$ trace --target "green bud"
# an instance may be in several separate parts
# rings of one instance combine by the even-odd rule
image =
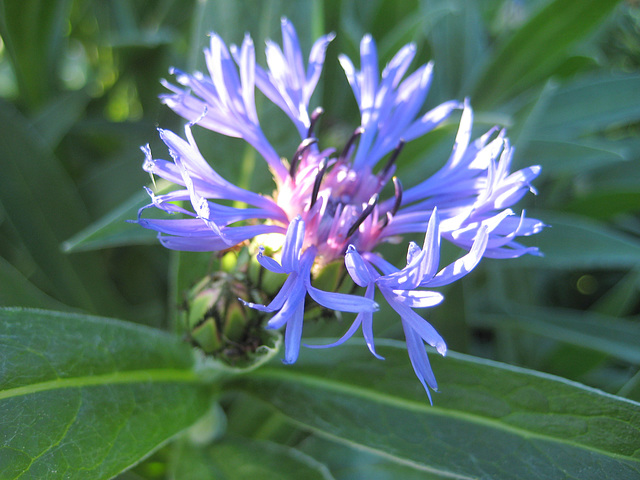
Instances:
[[[232,364],[245,360],[263,344],[262,324],[265,317],[264,313],[247,307],[238,299],[241,298],[260,303],[265,303],[268,299],[263,293],[251,288],[252,283],[247,274],[247,268],[250,257],[246,255],[247,262],[241,261],[242,257],[238,255],[236,264],[232,265],[236,252],[225,255],[223,270],[207,276],[197,283],[186,295],[185,307],[182,316],[187,340],[207,354]]]

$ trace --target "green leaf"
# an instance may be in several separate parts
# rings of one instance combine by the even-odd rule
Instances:
[[[2,287],[0,290],[0,305],[7,306],[16,306],[65,310],[69,308],[52,298],[32,284],[24,275],[4,259],[0,256],[0,284]]]
[[[91,98],[85,90],[66,92],[57,96],[47,104],[45,108],[35,117],[34,122],[35,127],[46,141],[51,149],[55,149],[61,140],[82,116]]]
[[[47,278],[46,290],[62,302],[91,310],[96,300],[111,290],[95,258],[85,257],[81,265],[62,253],[59,246],[62,241],[83,225],[88,224],[89,218],[73,181],[30,122],[8,103],[0,102],[0,148],[3,153],[3,168],[0,177],[0,200],[23,245]]]
[[[85,251],[129,245],[157,243],[157,232],[144,228],[137,224],[128,222],[137,218],[137,214],[139,209],[150,203],[149,195],[142,190],[131,197],[121,205],[64,242],[61,246],[65,252],[74,252]],[[161,179],[156,182],[155,194],[162,194],[168,192],[174,185],[167,181]]]
[[[590,76],[571,83],[557,90],[548,104],[548,107],[537,128],[537,133],[541,138],[550,139],[565,140],[605,129],[610,126],[637,122],[640,118],[640,100],[637,94],[640,89],[640,75],[636,74],[619,75],[601,74],[596,76]]]
[[[511,305],[509,314],[482,315],[483,318],[500,327],[509,327],[567,343],[595,350],[635,364],[640,364],[640,323],[622,320],[614,317],[589,312],[555,308],[530,307],[523,305]]]
[[[516,150],[516,157],[521,164],[525,164],[525,162],[539,164],[542,168],[542,176],[581,173],[601,167],[606,167],[625,160],[625,151],[612,141],[605,144],[595,144],[591,142],[579,142],[531,140],[526,143],[521,150]]]
[[[485,68],[472,96],[475,105],[485,108],[496,105],[507,100],[549,77],[565,60],[571,47],[591,33],[611,12],[621,0],[554,0],[546,5],[511,36],[499,49],[492,60]]]
[[[69,0],[26,0],[19,2],[2,2],[2,15],[0,15],[0,31],[16,73],[20,90],[23,98],[30,107],[35,108],[45,103],[55,89],[58,79],[56,74],[62,57],[61,52],[66,35],[64,33],[68,27],[69,15],[73,1]]]
[[[194,357],[190,348],[176,337],[142,326],[99,317],[36,310],[0,309],[0,419],[3,441],[0,451],[0,478],[67,479],[107,479],[131,466],[203,415],[210,407],[210,389],[194,371]]]
[[[579,216],[548,212],[528,211],[527,216],[542,219],[550,228],[546,229],[528,242],[537,246],[544,255],[543,257],[522,257],[510,263],[510,267],[534,266],[540,268],[621,268],[626,269],[640,262],[640,243],[633,237],[621,233],[602,223],[590,220]]]
[[[296,480],[300,479],[319,480],[332,480],[333,478],[325,466],[299,451],[293,448],[280,445],[270,442],[231,437],[215,443],[206,448],[198,448],[183,441],[176,453],[178,459],[173,470],[173,478],[184,480],[199,480],[213,478],[229,480],[259,479],[264,480]]]
[[[317,436],[310,436],[299,448],[305,453],[326,464],[336,480],[439,480],[451,478],[418,470],[409,466],[399,464],[366,451],[348,446],[337,442],[332,442]]]
[[[459,354],[451,354],[444,358],[431,354],[434,370],[440,381],[441,393],[435,395],[434,406],[430,406],[426,396],[410,367],[406,350],[397,342],[378,342],[378,352],[386,358],[383,364],[371,357],[364,346],[348,345],[327,351],[305,350],[295,366],[272,365],[236,379],[234,386],[268,402],[299,425],[321,436],[374,454],[399,464],[448,478],[471,479],[556,479],[560,478],[603,479],[637,478],[640,473],[640,405],[557,377]]]

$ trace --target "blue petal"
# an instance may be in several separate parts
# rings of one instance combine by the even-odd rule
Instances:
[[[437,383],[429,362],[424,345],[421,339],[411,327],[411,326],[404,321],[402,323],[405,334],[408,353],[413,368],[416,375],[422,384],[429,398],[430,403],[433,404],[428,386],[437,391]]]
[[[364,287],[370,284],[373,280],[371,275],[364,260],[353,245],[349,245],[345,257],[345,265],[353,281],[359,286]]]
[[[287,323],[284,342],[285,344],[285,357],[283,361],[286,364],[292,364],[296,362],[299,354],[302,332],[303,327],[304,305],[304,298],[298,305],[292,316]]]
[[[257,261],[265,268],[273,272],[282,274],[287,273],[278,262],[269,257],[264,256],[264,246],[259,246],[259,252],[257,256]]]
[[[387,300],[389,304],[414,331],[424,340],[430,345],[436,348],[439,353],[445,355],[447,347],[444,340],[431,324],[430,324],[422,317],[416,313],[410,308],[397,300],[396,296],[392,291],[385,288],[380,288],[380,291]]]
[[[285,272],[290,272],[298,270],[300,254],[304,239],[305,229],[305,225],[300,215],[292,220],[288,226],[284,244],[282,249],[281,264]]]
[[[406,306],[412,308],[427,308],[435,306],[439,304],[444,300],[444,296],[440,292],[413,290],[392,290],[396,300]]]
[[[379,305],[374,301],[367,298],[354,295],[333,292],[329,292],[318,289],[308,284],[307,289],[311,297],[319,304],[327,308],[339,311],[356,313],[359,312],[373,312],[379,310]]]

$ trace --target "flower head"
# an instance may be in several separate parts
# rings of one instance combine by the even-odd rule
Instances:
[[[244,302],[249,307],[272,314],[266,328],[285,328],[285,363],[295,363],[300,348],[306,296],[327,309],[357,313],[356,319],[339,344],[361,328],[370,351],[376,356],[373,334],[373,313],[379,308],[374,299],[376,289],[400,316],[413,368],[427,391],[438,388],[424,348],[424,341],[444,355],[447,347],[443,339],[414,309],[434,307],[445,299],[441,293],[429,289],[449,284],[469,273],[483,257],[510,258],[537,253],[537,249],[521,245],[516,238],[539,232],[544,226],[540,221],[517,214],[510,208],[529,190],[540,169],[534,166],[509,173],[513,151],[504,131],[494,129],[471,141],[473,114],[468,101],[449,101],[421,114],[431,81],[433,65],[428,62],[407,75],[416,50],[412,43],[402,48],[380,73],[374,39],[366,34],[360,45],[360,70],[345,55],[339,58],[360,109],[360,123],[342,149],[321,149],[313,129],[322,109],[309,112],[311,97],[317,84],[332,34],[321,37],[313,45],[306,67],[295,30],[288,20],[282,19],[283,48],[271,41],[266,42],[267,70],[256,64],[252,39],[247,35],[240,47],[227,47],[221,38],[211,33],[210,48],[205,51],[209,74],[176,72],[178,86],[164,82],[171,93],[163,96],[163,102],[188,121],[184,138],[163,129],[159,133],[174,161],[155,159],[146,146],[144,169],[181,187],[168,194],[156,196],[150,191],[152,202],[140,211],[138,224],[159,232],[160,241],[169,249],[216,252],[246,241],[257,241],[263,233],[282,237],[282,247],[269,257],[258,244],[257,260],[264,269],[287,276],[280,290],[267,305]],[[276,189],[271,197],[243,189],[222,178],[201,155],[190,130],[195,125],[245,140],[261,154],[273,173]],[[405,143],[422,136],[445,121],[456,110],[463,111],[451,156],[436,174],[405,189],[395,174],[397,160]],[[256,87],[288,116],[300,136],[300,145],[288,161],[281,159],[262,132],[254,100]],[[343,261],[354,284],[366,288],[363,296],[321,291],[312,285],[314,275],[328,264]],[[426,233],[423,247],[410,242],[406,266],[398,270],[373,251],[379,244],[407,233]],[[441,238],[469,251],[459,259],[438,271]],[[147,208],[158,208],[169,214],[183,214],[180,219],[147,219],[144,214]],[[391,182],[394,193],[384,199],[383,188]]]

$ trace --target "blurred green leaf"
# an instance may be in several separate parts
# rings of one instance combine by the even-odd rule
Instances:
[[[564,141],[578,137],[585,134],[600,131],[616,125],[640,121],[640,99],[637,94],[640,89],[640,75],[636,74],[600,74],[581,78],[567,85],[557,89],[549,103],[544,115],[540,119],[537,129],[538,139],[553,139]]]
[[[33,111],[44,104],[56,89],[58,80],[57,73],[59,65],[71,8],[73,0],[26,0],[18,2],[14,1],[1,2],[0,32],[14,67],[22,98]]]
[[[640,365],[640,323],[621,319],[596,313],[566,309],[534,307],[523,305],[511,305],[507,314],[491,314],[482,316],[492,324],[501,328],[508,327],[532,333],[544,337],[605,353],[615,358],[621,359],[631,363]]]
[[[48,311],[13,309],[0,309],[0,363],[2,370],[0,381],[0,419],[3,441],[0,451],[0,477],[5,479],[24,478],[43,479],[106,479],[131,466],[167,440],[190,425],[209,409],[211,388],[200,380],[194,369],[194,357],[190,348],[176,337],[152,329],[110,319]]]
[[[228,437],[205,448],[199,448],[182,441],[175,454],[177,458],[172,472],[173,478],[184,480],[199,480],[213,478],[232,480],[256,479],[267,480],[308,479],[329,480],[333,479],[326,467],[307,455],[293,448],[284,446],[269,442],[239,438]]]
[[[569,49],[593,32],[612,11],[621,0],[555,0],[548,3],[535,15],[515,31],[511,37],[501,45],[491,61],[486,65],[473,93],[474,105],[484,108],[490,108],[512,98],[552,75],[557,68],[566,60]]]
[[[527,211],[528,216],[541,219],[550,226],[528,243],[539,247],[544,257],[522,257],[509,263],[508,267],[534,266],[540,268],[560,268],[564,269],[577,268],[628,268],[640,263],[640,241],[631,236],[619,232],[603,223],[590,220],[580,216],[546,211]]]
[[[542,166],[542,175],[546,177],[579,172],[583,173],[601,167],[609,166],[625,160],[625,152],[621,147],[612,142],[607,143],[601,142],[572,142],[560,140],[556,141],[529,140],[523,148],[517,150],[515,155],[519,164],[537,164]]]
[[[321,436],[346,445],[367,451],[400,465],[449,478],[536,479],[578,478],[582,480],[634,478],[640,474],[640,460],[637,441],[640,428],[640,405],[560,378],[458,354],[451,354],[447,358],[431,355],[434,369],[440,381],[441,393],[436,395],[432,407],[410,367],[406,352],[397,342],[379,342],[378,352],[386,358],[382,367],[361,345],[349,345],[334,349],[331,353],[305,350],[295,366],[275,365],[264,367],[236,380],[235,387],[267,401],[298,424]]]
[[[441,102],[453,98],[462,98],[470,93],[470,89],[477,79],[480,68],[486,60],[487,53],[486,36],[483,25],[480,20],[479,1],[460,1],[422,0],[421,5],[421,13],[423,18],[433,19],[434,13],[437,19],[429,29],[428,38],[431,51],[431,59],[435,62],[434,75],[434,92],[429,95],[436,95]],[[440,16],[443,8],[448,10],[447,14]]]
[[[69,308],[43,292],[34,285],[19,271],[4,259],[0,256],[0,286],[0,305],[55,309],[58,310],[68,310]]]
[[[66,92],[55,97],[38,113],[34,120],[34,126],[53,151],[60,141],[68,132],[81,118],[90,100],[90,96],[84,90],[76,91]]]
[[[101,249],[127,245],[148,244],[157,243],[157,232],[144,228],[137,224],[128,222],[137,219],[138,210],[151,202],[149,196],[144,190],[133,196],[119,207],[74,235],[63,243],[62,247],[65,252],[76,252]],[[167,192],[175,186],[168,181],[160,179],[156,183],[155,194],[162,194]]]
[[[111,287],[96,257],[86,257],[72,260],[60,251],[61,242],[90,221],[89,217],[70,177],[33,126],[12,105],[2,102],[0,106],[0,149],[3,153],[3,170],[0,176],[0,200],[24,247],[48,278],[46,289],[54,293],[56,298],[69,305],[80,306],[89,310],[93,309],[97,300],[109,297],[109,305],[114,303]]]
[[[452,477],[442,476],[412,468],[408,466],[399,464],[361,449],[355,448],[336,442],[332,442],[318,436],[310,436],[299,447],[303,452],[326,464],[336,480],[440,480]]]
[[[590,311],[603,314],[617,316],[622,316],[631,314],[638,301],[638,292],[640,289],[640,268],[633,269],[603,295],[590,307]]]

